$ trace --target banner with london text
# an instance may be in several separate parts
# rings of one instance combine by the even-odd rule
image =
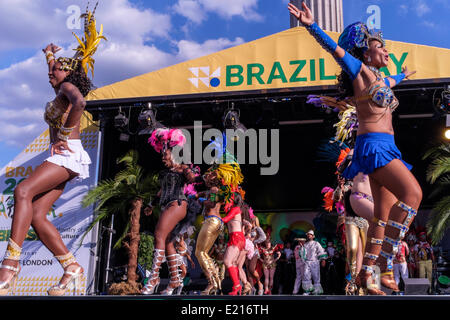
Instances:
[[[74,255],[85,272],[80,285],[75,294],[89,294],[93,288],[97,234],[95,229],[89,232],[83,240],[82,245],[80,241],[82,236],[93,219],[93,207],[81,208],[81,200],[89,189],[96,185],[97,177],[99,142],[99,129],[91,120],[89,125],[82,125],[81,139],[83,146],[90,157],[92,162],[89,171],[90,177],[79,182],[68,182],[62,195],[54,204],[47,216],[48,220],[55,226],[60,233],[63,241],[67,247]],[[14,189],[20,182],[28,177],[38,165],[50,156],[49,143],[49,131],[47,130],[32,142],[17,156],[0,170],[0,256],[2,260],[10,234],[12,218],[14,211]],[[31,226],[24,242],[21,257],[21,271],[18,278],[15,295],[24,296],[32,296],[47,295],[47,289],[58,283],[63,274],[63,269],[50,251],[42,243]],[[74,290],[65,292],[66,296],[74,294]]]

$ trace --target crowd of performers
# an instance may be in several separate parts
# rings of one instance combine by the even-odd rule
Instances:
[[[348,153],[338,166],[337,173],[338,186],[330,193],[333,201],[345,212],[343,216],[350,273],[348,292],[352,294],[362,290],[365,294],[384,295],[381,285],[395,292],[398,288],[393,276],[393,260],[405,235],[417,212],[422,196],[421,188],[410,171],[411,166],[404,162],[394,140],[392,114],[399,104],[391,88],[414,73],[405,69],[399,75],[383,78],[379,69],[387,66],[389,56],[380,33],[372,33],[364,23],[358,22],[347,26],[336,43],[316,24],[308,7],[303,3],[302,10],[291,4],[287,7],[290,13],[300,21],[323,48],[332,55],[343,70],[337,81],[342,95],[338,99],[318,96],[311,100],[338,110],[345,126],[338,124],[348,141]],[[253,289],[269,293],[280,248],[272,247],[269,237],[262,232],[257,219],[245,199],[245,194],[240,185],[244,181],[239,165],[227,152],[223,142],[217,148],[224,160],[213,165],[202,175],[196,167],[178,162],[172,151],[183,146],[185,139],[179,129],[162,128],[153,132],[149,142],[161,156],[166,169],[160,172],[161,189],[157,197],[161,212],[155,231],[155,248],[151,274],[141,294],[156,293],[160,281],[159,272],[163,263],[168,263],[170,282],[162,292],[167,295],[181,292],[186,266],[183,239],[179,237],[193,222],[197,212],[203,212],[204,220],[196,243],[195,254],[209,282],[203,294],[212,294],[220,291],[225,267],[233,283],[231,295],[248,293]],[[48,295],[64,295],[69,285],[78,284],[84,271],[64,244],[58,231],[47,218],[47,213],[62,193],[67,182],[88,177],[89,156],[83,149],[80,138],[80,122],[86,103],[84,98],[93,87],[87,75],[90,68],[93,75],[94,54],[103,35],[97,32],[93,13],[88,11],[83,16],[85,20],[85,34],[73,58],[54,56],[61,49],[51,43],[43,50],[48,64],[49,81],[56,94],[55,99],[47,104],[44,118],[50,128],[51,156],[35,169],[31,175],[17,186],[14,193],[15,204],[10,237],[0,271],[0,296],[13,290],[19,274],[22,244],[31,225],[43,243],[61,264],[65,272],[59,283],[48,290]],[[227,245],[213,246],[217,240],[226,226],[229,237]],[[308,270],[313,284],[317,275],[318,261],[311,261]],[[206,186],[206,191],[190,194],[185,188],[201,183]],[[223,257],[223,265],[210,259],[211,248]],[[262,261],[262,272],[257,267],[257,261]],[[264,285],[260,280],[264,273]]]
[[[279,257],[280,246],[271,247],[270,239],[260,227],[259,222],[252,209],[245,201],[245,192],[240,185],[244,180],[239,164],[226,149],[226,137],[221,141],[212,141],[211,146],[217,151],[218,161],[201,175],[199,168],[180,163],[174,153],[175,148],[179,148],[176,154],[183,148],[186,140],[180,129],[160,128],[152,132],[149,142],[157,152],[161,153],[163,162],[166,168],[160,172],[159,177],[161,189],[149,206],[160,205],[161,211],[154,233],[155,241],[154,258],[149,278],[141,293],[146,294],[153,294],[157,292],[160,281],[161,264],[167,261],[170,280],[166,289],[160,292],[165,295],[179,294],[183,287],[183,275],[181,258],[186,249],[178,250],[175,245],[177,236],[182,235],[193,225],[197,216],[200,212],[204,219],[196,239],[195,255],[208,282],[207,287],[200,293],[205,295],[221,293],[226,270],[233,283],[230,295],[247,294],[254,290],[254,283],[258,288],[258,292],[268,294],[272,285],[276,261]],[[225,227],[228,235],[228,244],[223,243]],[[261,261],[262,269],[257,271],[257,260]],[[260,280],[263,271],[265,280],[264,287]],[[215,260],[210,256],[214,252]],[[223,210],[225,216],[220,215]]]
[[[198,167],[189,166],[178,162],[175,155],[182,149],[186,140],[180,129],[160,128],[153,131],[149,141],[156,151],[161,153],[165,169],[161,171],[159,176],[161,189],[149,206],[160,205],[161,211],[154,233],[155,243],[153,262],[149,277],[141,292],[143,295],[157,294],[160,281],[160,271],[163,263],[167,261],[170,279],[167,287],[159,293],[164,295],[181,294],[186,273],[186,267],[181,258],[186,255],[193,264],[190,256],[186,252],[186,246],[179,244],[187,230],[192,227],[197,216],[201,212],[203,221],[197,235],[195,249],[195,255],[208,282],[207,286],[201,291],[201,295],[214,295],[222,292],[222,283],[227,273],[232,282],[232,288],[228,295],[255,294],[271,294],[277,263],[281,256],[282,245],[273,245],[270,238],[270,233],[266,233],[261,227],[249,204],[245,202],[245,192],[240,185],[244,180],[240,167],[234,158],[226,149],[226,137],[221,141],[214,141],[210,144],[217,152],[220,159],[201,175]],[[305,292],[321,293],[319,261],[326,258],[327,254],[320,244],[314,240],[314,233],[311,229],[307,234],[307,240],[303,247],[302,251],[296,248],[298,252],[303,252],[301,278],[297,282],[302,285]],[[228,233],[228,244],[224,242],[224,233]],[[195,189],[207,189],[198,192]],[[174,153],[176,147],[180,148]],[[226,215],[221,215],[222,210]]]

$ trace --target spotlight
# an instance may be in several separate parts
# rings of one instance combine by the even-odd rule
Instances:
[[[442,94],[442,103],[440,107],[446,114],[450,114],[450,91],[443,91]]]
[[[439,116],[450,114],[450,86],[448,86],[447,90],[443,90],[441,93],[441,98],[439,99],[435,105],[433,101],[433,103],[436,110],[436,114]],[[433,100],[434,102],[434,97]]]
[[[232,129],[236,131],[240,130],[240,131],[244,132],[248,129],[240,122],[240,112],[238,109],[234,109],[234,103],[232,103],[232,105],[231,109],[226,110],[223,116],[222,121],[223,127],[226,129]],[[233,141],[237,141],[240,137],[236,134],[232,139]]]
[[[119,138],[122,141],[128,141],[129,139],[129,133],[128,128],[129,120],[126,116],[124,112],[122,112],[120,105],[119,107],[119,111],[117,115],[115,116],[114,121],[114,127],[120,131],[121,132]]]
[[[232,103],[232,107],[231,109],[227,109],[224,114],[222,120],[223,125],[225,129],[230,129],[246,131],[247,129],[240,121],[240,112],[238,109],[234,109],[234,103]]]
[[[447,128],[444,133],[445,138],[448,140],[450,140],[450,129],[448,128]]]
[[[128,126],[129,120],[126,116],[124,112],[122,112],[120,105],[119,107],[119,111],[117,115],[115,116],[114,121],[114,127],[119,130],[122,131]]]
[[[147,108],[142,110],[138,117],[138,121],[142,129],[140,130],[138,134],[141,135],[148,135],[152,133],[155,129],[164,127],[163,125],[156,120],[156,115],[153,110],[150,102],[148,103],[147,104]]]

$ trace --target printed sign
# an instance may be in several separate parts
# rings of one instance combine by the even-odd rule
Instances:
[[[84,148],[91,158],[92,163],[89,169],[90,177],[79,182],[73,181],[67,183],[63,193],[47,214],[47,218],[57,229],[60,233],[63,241],[67,247],[74,255],[85,272],[80,286],[75,293],[77,295],[89,293],[93,288],[96,245],[96,230],[92,230],[84,239],[80,246],[80,239],[93,219],[93,207],[81,208],[81,200],[90,188],[96,185],[97,173],[97,162],[99,146],[99,131],[92,121],[90,126],[85,126],[81,133],[81,140]],[[17,185],[31,174],[33,170],[50,156],[49,145],[49,133],[47,129],[0,171],[0,256],[3,257],[11,231],[12,217],[14,213],[14,191]],[[21,271],[18,278],[15,295],[47,295],[47,290],[52,286],[58,284],[63,274],[63,269],[53,255],[43,244],[34,230],[30,228],[23,245],[21,260]],[[65,295],[73,295],[74,291],[66,291]]]

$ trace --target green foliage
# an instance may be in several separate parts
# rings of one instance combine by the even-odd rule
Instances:
[[[427,229],[428,233],[431,237],[432,243],[434,245],[438,244],[442,239],[450,226],[450,197],[448,194],[448,190],[450,190],[450,143],[444,143],[441,144],[430,149],[424,154],[423,159],[431,159],[431,162],[427,169],[427,181],[436,186],[430,195],[430,198],[436,198],[442,195],[441,197],[434,206],[427,222]]]
[[[446,196],[439,200],[433,208],[426,225],[428,232],[431,236],[432,244],[435,245],[439,243],[442,239],[447,229],[450,228],[450,196]]]
[[[147,269],[150,269],[152,265],[153,260],[154,242],[154,237],[150,234],[145,233],[141,233],[140,235],[140,239],[138,255],[138,262],[139,264]]]
[[[117,164],[123,164],[126,168],[117,173],[113,179],[106,179],[102,181],[94,188],[90,190],[82,200],[82,205],[84,208],[94,204],[94,219],[81,238],[80,244],[82,243],[85,236],[96,224],[113,215],[120,215],[125,218],[129,216],[130,204],[136,199],[142,199],[145,205],[153,197],[155,196],[159,189],[157,174],[150,174],[146,175],[142,167],[138,165],[138,154],[136,150],[129,150],[126,155],[117,160]],[[123,240],[129,231],[130,225],[128,222],[114,246],[115,249],[120,248]]]

